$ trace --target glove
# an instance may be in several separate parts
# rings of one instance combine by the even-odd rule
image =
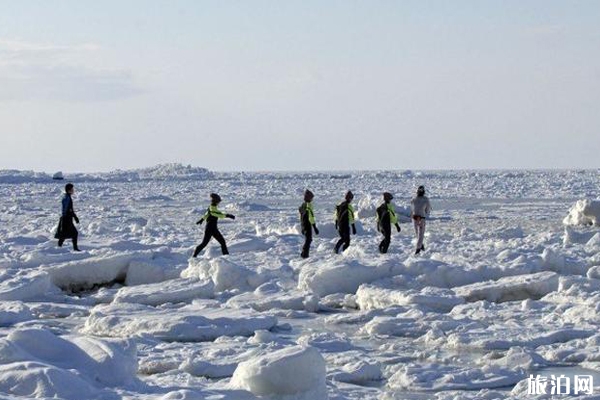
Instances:
[[[336,220],[335,225],[336,230],[338,230],[338,223]]]
[[[226,218],[231,218],[229,219],[235,220],[235,216],[231,214],[226,214]]]
[[[203,223],[204,219],[203,218],[199,220],[195,223],[199,225]]]
[[[79,224],[80,221],[79,220],[77,216],[74,216],[74,219],[77,224]]]
[[[352,234],[355,235],[356,235],[356,232],[357,234],[356,228],[354,224],[352,224]]]
[[[399,224],[396,224],[396,226],[397,232],[401,232],[401,228]]]
[[[313,225],[314,231],[316,235],[319,235],[319,231],[316,225]]]

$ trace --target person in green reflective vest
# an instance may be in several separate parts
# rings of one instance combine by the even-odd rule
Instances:
[[[390,192],[386,192],[383,195],[384,203],[377,208],[377,215],[378,229],[384,236],[384,237],[379,246],[379,251],[383,254],[387,253],[391,240],[391,229],[392,223],[396,228],[399,233],[401,230],[395,210],[395,208],[392,202],[393,196]]]
[[[218,241],[221,246],[223,256],[229,254],[225,240],[219,230],[217,225],[218,219],[226,218],[235,219],[235,216],[231,214],[226,214],[218,210],[217,206],[221,201],[221,197],[215,193],[211,193],[211,204],[204,215],[196,224],[201,224],[206,220],[206,225],[204,237],[202,243],[196,247],[193,255],[194,259],[208,244],[213,237]]]
[[[310,190],[306,190],[304,194],[304,202],[299,208],[300,217],[301,223],[302,234],[305,236],[305,240],[301,255],[302,258],[308,258],[309,256],[310,246],[312,242],[312,233],[314,228],[314,234],[318,235],[319,231],[316,225],[312,202],[314,198],[314,194]]]
[[[355,220],[354,209],[351,203],[354,197],[353,192],[348,191],[343,202],[336,206],[335,220],[336,228],[340,236],[339,240],[335,246],[335,253],[339,253],[340,247],[344,251],[350,246],[350,227],[352,230],[352,234],[356,234]]]

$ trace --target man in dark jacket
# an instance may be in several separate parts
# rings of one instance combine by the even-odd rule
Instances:
[[[379,249],[382,254],[387,253],[391,240],[391,225],[394,224],[399,233],[401,230],[395,211],[395,207],[391,201],[394,198],[390,192],[383,193],[384,203],[377,208],[378,229],[384,236],[384,238],[380,244]]]
[[[202,243],[196,247],[193,255],[194,259],[207,245],[213,236],[218,241],[221,246],[223,256],[229,254],[226,243],[224,238],[218,229],[217,223],[218,219],[225,218],[235,219],[235,216],[231,214],[226,214],[218,210],[217,206],[221,201],[221,197],[215,193],[210,194],[211,200],[211,204],[202,218],[196,224],[202,224],[206,219],[206,225],[204,237]]]
[[[72,239],[74,251],[81,251],[78,247],[78,232],[73,222],[73,220],[79,225],[79,219],[74,211],[72,196],[75,192],[73,184],[69,183],[65,185],[65,194],[62,200],[62,212],[58,227],[55,236],[58,241],[58,246],[61,247],[66,239]]]
[[[306,190],[304,196],[304,202],[299,208],[300,217],[302,230],[302,233],[305,237],[305,242],[301,254],[301,258],[308,258],[309,256],[310,247],[312,240],[312,232],[314,228],[314,234],[318,235],[319,231],[317,227],[313,209],[312,202],[314,195],[310,190]]]
[[[339,253],[340,248],[343,245],[342,251],[344,251],[350,246],[350,227],[352,230],[352,234],[356,234],[355,220],[354,209],[351,203],[354,197],[353,192],[349,191],[345,195],[345,200],[336,207],[335,219],[336,227],[340,236],[340,239],[335,246],[335,253]]]

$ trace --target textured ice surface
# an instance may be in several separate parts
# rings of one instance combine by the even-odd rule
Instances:
[[[253,399],[259,391],[269,399],[291,398],[372,399],[479,399],[526,398],[523,379],[542,368],[586,368],[600,371],[598,327],[600,323],[600,231],[596,206],[600,191],[598,171],[394,171],[337,173],[217,173],[178,164],[104,174],[63,174],[76,185],[75,206],[80,218],[81,253],[72,253],[69,242],[59,249],[53,239],[64,182],[51,180],[52,175],[17,171],[0,171],[0,273],[0,397],[132,399]],[[189,259],[205,228],[194,224],[208,205],[208,194],[217,191],[223,198],[222,209],[238,218],[218,222],[232,253],[224,257],[215,241],[196,259]],[[358,230],[345,254],[332,254],[338,237],[331,215],[348,188],[355,192]],[[407,215],[410,198],[418,185],[425,184],[433,206],[425,240],[426,252],[414,256],[414,232]],[[389,254],[379,254],[375,212],[383,191],[393,192],[403,232],[393,233]],[[314,209],[321,235],[315,236],[309,260],[299,258],[302,243],[297,212],[305,188],[315,191]]]

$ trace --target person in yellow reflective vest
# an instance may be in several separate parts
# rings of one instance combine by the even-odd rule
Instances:
[[[314,234],[318,235],[319,231],[316,225],[312,202],[314,195],[310,190],[306,190],[304,194],[304,202],[299,208],[301,224],[302,233],[305,237],[305,242],[301,254],[301,258],[308,258],[309,256],[310,247],[312,240],[312,232],[314,228]]]
[[[194,259],[206,246],[213,237],[218,241],[221,246],[223,256],[229,254],[226,243],[224,238],[218,229],[217,223],[218,219],[225,218],[235,219],[235,216],[231,214],[226,214],[218,210],[217,206],[221,201],[221,197],[215,193],[211,193],[211,204],[203,216],[196,224],[201,224],[206,220],[206,225],[204,237],[202,243],[196,247],[193,255]]]
[[[391,240],[391,225],[394,224],[399,233],[401,230],[397,216],[395,212],[395,208],[392,202],[393,196],[390,192],[385,192],[383,195],[384,203],[377,208],[377,215],[378,229],[384,236],[384,237],[379,246],[380,253],[387,253]]]
[[[352,230],[352,234],[356,234],[355,220],[354,209],[351,203],[354,197],[353,192],[348,191],[343,202],[336,206],[335,221],[337,229],[341,239],[335,244],[335,254],[339,253],[340,248],[343,245],[342,251],[344,251],[350,246],[350,227]]]

